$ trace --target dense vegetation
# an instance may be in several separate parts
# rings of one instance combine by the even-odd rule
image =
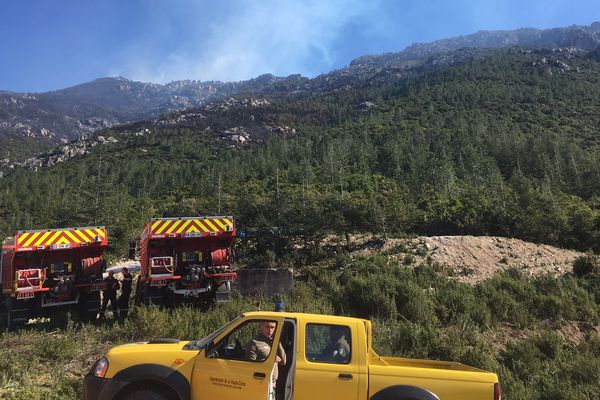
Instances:
[[[185,214],[235,214],[242,229],[256,232],[255,238],[270,245],[279,256],[291,241],[313,239],[328,232],[370,231],[385,235],[398,233],[499,234],[580,249],[597,249],[599,239],[600,175],[597,126],[600,122],[600,63],[590,56],[508,50],[469,64],[372,87],[367,86],[307,100],[277,101],[256,110],[237,109],[223,114],[222,119],[244,118],[259,113],[264,120],[295,127],[298,133],[294,138],[273,137],[264,144],[231,149],[212,134],[188,125],[184,127],[156,128],[144,136],[118,136],[120,143],[97,147],[91,154],[42,171],[16,170],[3,180],[0,198],[0,231],[7,236],[17,229],[82,224],[107,224],[117,255],[150,216]],[[571,69],[562,72],[552,65],[563,57]],[[377,105],[366,112],[359,105],[366,100]],[[542,58],[550,59],[545,65],[532,65]]]
[[[450,271],[433,264],[407,266],[404,261],[391,262],[383,255],[351,258],[350,254],[338,248],[336,256],[325,254],[306,269],[306,280],[297,283],[292,294],[285,299],[289,310],[369,317],[374,321],[374,348],[381,354],[406,357],[433,358],[458,361],[496,372],[500,375],[505,399],[576,400],[595,399],[600,388],[600,338],[594,328],[599,323],[600,285],[600,267],[594,259],[578,261],[591,268],[578,269],[580,276],[525,278],[519,271],[509,270],[475,286],[459,283]],[[236,298],[231,302],[204,313],[193,309],[183,308],[167,311],[139,308],[123,323],[107,322],[81,325],[67,321],[60,331],[54,329],[56,325],[34,325],[30,330],[0,334],[0,397],[7,399],[58,399],[81,398],[83,376],[102,353],[115,344],[158,337],[194,338],[203,336],[242,312],[259,308],[272,309],[273,301],[259,298]]]
[[[600,276],[594,259],[578,261],[574,276],[528,279],[512,269],[474,287],[456,282],[448,271],[431,263],[408,268],[403,261],[392,262],[384,256],[354,257],[341,246],[334,254],[321,248],[322,238],[331,233],[368,232],[382,237],[406,234],[489,234],[509,236],[584,250],[600,250],[600,169],[598,147],[600,119],[600,62],[592,56],[544,51],[501,50],[486,58],[440,71],[374,85],[305,100],[277,100],[257,110],[233,109],[222,116],[234,122],[253,115],[274,124],[293,126],[298,133],[293,138],[272,137],[263,144],[230,148],[217,139],[218,133],[205,131],[201,123],[162,128],[139,124],[152,130],[140,137],[107,130],[120,142],[96,147],[90,154],[38,172],[17,169],[0,181],[0,232],[6,235],[25,228],[102,224],[109,228],[113,256],[124,255],[127,242],[135,237],[150,216],[233,214],[248,237],[238,245],[246,263],[293,266],[305,277],[287,301],[295,311],[332,312],[375,319],[376,350],[388,354],[456,360],[499,372],[507,399],[595,399],[600,389],[600,340],[594,328],[599,322]],[[122,325],[78,325],[48,336],[31,330],[1,336],[0,393],[10,398],[69,398],[81,393],[81,374],[110,344],[156,336],[199,337],[241,311],[256,308],[257,299],[240,299],[205,314],[183,308],[170,313],[140,309]],[[47,377],[63,365],[70,367],[54,381]],[[369,109],[360,105],[366,101],[376,104]],[[571,338],[568,329],[576,329],[577,338]]]

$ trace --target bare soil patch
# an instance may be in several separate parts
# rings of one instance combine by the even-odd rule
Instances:
[[[460,281],[473,284],[489,278],[497,272],[511,268],[517,268],[523,271],[527,276],[537,276],[547,274],[555,276],[560,276],[572,271],[572,262],[584,253],[541,244],[532,243],[517,239],[491,236],[442,236],[420,237],[409,239],[376,239],[368,235],[355,235],[350,237],[349,247],[354,254],[370,254],[379,253],[387,255],[391,259],[399,260],[408,265],[430,260],[446,266],[456,271]]]

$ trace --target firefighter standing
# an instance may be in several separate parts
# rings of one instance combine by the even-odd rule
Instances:
[[[133,277],[125,266],[122,270],[122,274],[123,278],[121,282],[121,294],[119,298],[119,307],[122,318],[127,317],[128,314],[129,300],[131,294],[132,286],[132,281]]]
[[[261,321],[259,327],[259,333],[245,345],[245,351],[246,359],[254,361],[264,361],[270,354],[273,343],[274,335],[276,328],[276,323],[273,321]],[[271,390],[269,394],[269,400],[274,400],[278,375],[278,367],[286,365],[286,354],[280,342],[278,346],[274,365],[271,376]]]
[[[101,319],[104,316],[109,300],[111,302],[111,306],[117,317],[119,314],[119,310],[116,297],[117,290],[119,289],[119,282],[114,276],[114,271],[108,271],[108,276],[104,280],[106,288],[103,292],[102,304],[100,312]]]

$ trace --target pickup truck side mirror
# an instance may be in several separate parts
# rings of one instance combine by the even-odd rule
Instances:
[[[205,357],[208,358],[216,358],[218,355],[217,351],[215,347],[214,341],[212,341],[206,345],[205,350]]]

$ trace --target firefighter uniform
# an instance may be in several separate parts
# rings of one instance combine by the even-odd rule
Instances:
[[[254,361],[264,361],[269,356],[273,342],[273,339],[268,338],[261,333],[259,333],[251,340],[246,344],[245,349],[246,359]],[[278,346],[277,354],[281,359],[280,363],[275,363],[272,374],[273,386],[274,388],[278,377],[278,365],[284,366],[286,363],[286,354],[280,342]]]
[[[107,278],[103,279],[106,285],[106,289],[103,292],[103,296],[101,310],[100,310],[102,318],[107,307],[109,300],[114,311],[118,317],[119,311],[116,296],[117,291],[120,285],[118,280],[114,278],[114,273],[110,270]]]
[[[120,312],[122,317],[127,317],[129,304],[129,299],[131,294],[132,288],[132,280],[133,278],[126,268],[123,268],[122,272],[123,278],[121,282],[121,294],[119,298],[119,306]]]

